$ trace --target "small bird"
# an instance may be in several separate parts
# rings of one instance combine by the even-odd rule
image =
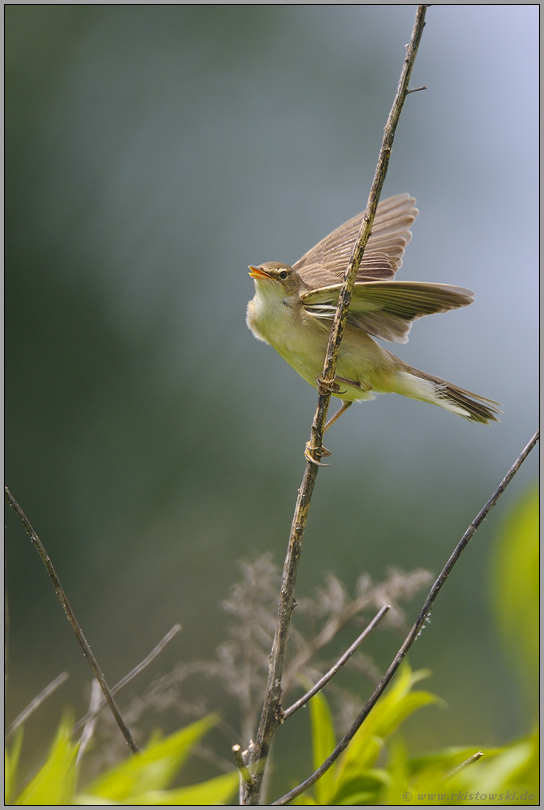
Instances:
[[[346,326],[340,347],[332,395],[341,399],[342,406],[324,427],[326,431],[354,401],[373,400],[378,393],[395,393],[440,406],[469,420],[482,423],[495,421],[500,408],[498,403],[465,390],[442,379],[412,367],[379,345],[373,338],[406,344],[412,323],[416,318],[468,305],[473,302],[473,293],[465,288],[446,284],[395,280],[396,272],[400,269],[405,248],[412,236],[410,229],[418,213],[414,198],[405,192],[379,203],[372,229],[355,282]],[[268,262],[248,268],[255,283],[255,296],[247,306],[247,323],[256,338],[272,345],[283,358],[311,385],[319,388],[330,330],[335,313],[343,278],[361,227],[364,211],[343,224],[322,240],[292,266],[279,262]]]

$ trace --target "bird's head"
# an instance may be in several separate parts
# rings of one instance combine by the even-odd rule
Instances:
[[[277,299],[291,302],[300,298],[301,287],[305,286],[297,272],[287,264],[279,262],[266,262],[258,266],[250,266],[249,274],[255,281],[256,292],[266,299]]]

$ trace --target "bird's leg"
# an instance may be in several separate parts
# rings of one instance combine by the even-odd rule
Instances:
[[[350,401],[343,401],[341,407],[326,424],[322,432],[325,433],[338,418],[351,406],[352,402]],[[327,464],[323,464],[315,459],[312,453],[316,448],[310,448],[310,442],[307,442],[304,454],[307,460],[319,466],[328,466]],[[322,446],[321,451],[322,456],[327,456],[332,453]]]
[[[352,401],[342,401],[342,405],[340,409],[328,420],[323,430],[324,434],[340,416],[352,405]]]
[[[339,380],[350,385],[363,389],[363,385],[341,377],[335,377],[333,381],[325,380],[320,374],[316,379],[318,392],[322,395],[330,393],[338,396],[346,392],[340,390],[340,386],[337,380]],[[352,402],[343,400],[341,407],[326,424],[323,430],[323,434],[327,431],[338,418],[351,406]],[[318,448],[310,447],[310,442],[307,442],[304,454],[307,460],[319,466],[328,466],[321,463],[313,457],[313,452]],[[320,450],[322,456],[327,456],[332,453],[322,446]]]

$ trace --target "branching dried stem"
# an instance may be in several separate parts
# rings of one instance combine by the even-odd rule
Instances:
[[[419,635],[430,613],[435,600],[455,564],[478,528],[501,496],[522,464],[539,440],[538,429],[529,442],[520,454],[492,495],[466,530],[431,589],[416,621],[387,671],[355,721],[333,752],[311,776],[290,792],[271,804],[275,806],[285,805],[310,788],[333,764],[348,745],[391,680],[411,646]]]
[[[19,504],[6,485],[5,490],[5,497],[21,521],[30,538],[32,543],[38,552],[50,577],[58,597],[63,607],[66,616],[86,657],[101,688],[107,702],[127,744],[133,753],[138,753],[138,749],[131,734],[120,713],[111,691],[70,605],[51,560],[43,544],[31,525]]]
[[[390,569],[387,580],[375,586],[368,574],[360,577],[357,584],[358,595],[352,600],[346,599],[341,583],[334,577],[330,576],[328,584],[328,595],[332,595],[336,604],[336,609],[331,609],[329,618],[316,636],[309,641],[305,639],[301,649],[292,658],[283,675],[282,687],[284,693],[289,689],[298,675],[320,650],[324,647],[345,627],[358,615],[371,607],[381,608],[389,602],[389,623],[404,627],[402,614],[397,603],[400,598],[409,598],[432,579],[431,573],[422,569],[417,569],[407,575],[395,569]],[[295,644],[299,638],[299,633],[291,627],[290,634],[292,640]],[[299,609],[302,614],[306,606],[306,600],[302,600]]]
[[[408,87],[425,23],[427,5],[419,5],[410,42],[408,46],[395,99],[385,129],[377,166],[359,236],[341,288],[336,314],[331,330],[322,377],[324,385],[320,387],[318,404],[311,430],[311,438],[308,444],[308,454],[314,458],[315,462],[308,460],[298,495],[283,572],[276,630],[270,658],[269,675],[261,719],[255,742],[249,747],[248,764],[254,776],[253,787],[246,786],[242,803],[248,805],[258,805],[270,745],[278,725],[282,722],[281,701],[283,668],[288,630],[294,605],[294,590],[309,507],[323,451],[322,440],[324,427],[331,395],[329,388],[334,380],[338,353],[346,322],[355,280],[372,227],[381,192],[387,171],[396,129],[408,91]]]
[[[311,689],[291,706],[283,712],[283,720],[287,719],[299,709],[307,703],[309,699],[319,692],[345,664],[357,650],[362,643],[377,626],[381,620],[390,609],[390,605],[385,605],[378,613],[365,629],[335,664],[322,678],[317,681]]]
[[[194,699],[189,682],[197,678],[200,693],[202,677],[212,678],[238,702],[241,728],[233,729],[222,720],[218,726],[231,745],[252,738],[262,709],[262,699],[268,675],[269,657],[277,616],[277,594],[282,572],[272,562],[270,552],[253,559],[240,561],[242,579],[231,586],[228,598],[222,601],[221,607],[236,620],[227,630],[228,638],[217,647],[215,660],[178,663],[172,672],[156,679],[143,694],[133,697],[124,710],[125,721],[135,729],[144,711],[152,710],[178,714],[184,721],[209,713],[205,700]],[[289,635],[290,661],[283,678],[283,701],[289,688],[300,687],[300,676],[313,683],[321,679],[337,660],[321,654],[337,633],[350,624],[360,633],[374,615],[385,605],[391,605],[387,615],[387,626],[398,631],[407,626],[401,603],[410,599],[423,588],[427,589],[433,578],[429,572],[418,569],[408,573],[392,568],[382,582],[374,582],[367,573],[359,577],[351,595],[336,577],[329,575],[324,585],[316,589],[314,595],[299,598],[297,604],[298,617],[305,629],[291,625]],[[334,689],[347,729],[362,707],[360,701],[342,690]],[[367,676],[374,686],[382,675],[369,658],[357,652],[346,663]],[[116,730],[108,714],[96,731],[107,739],[112,759],[119,759]],[[99,759],[95,745],[93,767],[97,773]],[[104,746],[100,755],[104,764],[107,760]],[[226,760],[220,762],[215,763],[224,771]],[[218,690],[214,686],[214,702]]]

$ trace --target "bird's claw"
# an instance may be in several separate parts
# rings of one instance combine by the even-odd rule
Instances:
[[[324,464],[315,458],[313,454],[317,451],[319,451],[319,457],[330,456],[331,452],[324,447],[318,448],[311,446],[310,442],[307,442],[305,448],[304,455],[307,461],[321,467],[329,466],[328,464]]]
[[[325,380],[320,374],[316,379],[318,391],[321,395],[338,393],[340,391],[340,387],[336,380]]]

